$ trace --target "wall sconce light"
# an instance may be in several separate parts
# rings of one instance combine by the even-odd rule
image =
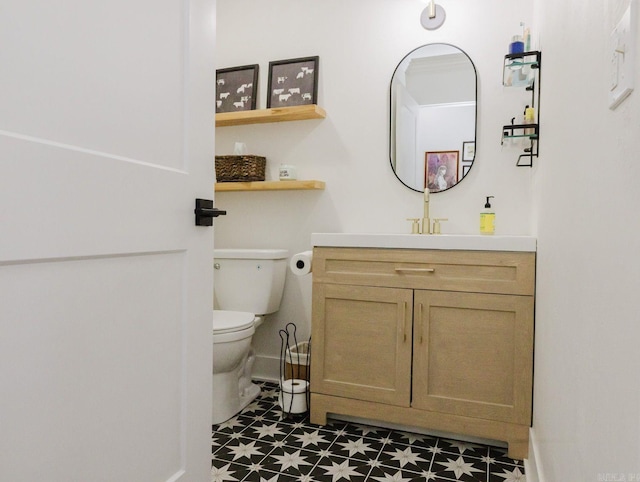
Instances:
[[[435,30],[439,28],[444,22],[446,18],[446,14],[444,9],[442,6],[435,4],[435,0],[430,0],[430,4],[423,10],[420,20],[423,27],[428,30]]]

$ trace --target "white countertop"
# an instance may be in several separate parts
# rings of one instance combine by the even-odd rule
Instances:
[[[512,251],[535,252],[537,241],[535,237],[527,236],[468,235],[449,235],[445,234],[437,235],[366,233],[311,233],[311,246],[341,247],[416,249],[469,250],[496,251]]]

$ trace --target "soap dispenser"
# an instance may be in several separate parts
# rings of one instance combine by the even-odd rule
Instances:
[[[485,205],[483,210],[480,215],[480,233],[484,235],[493,235],[495,231],[495,213],[492,208],[489,200],[495,196],[487,196]]]

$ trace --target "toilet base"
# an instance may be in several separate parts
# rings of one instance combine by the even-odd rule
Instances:
[[[238,385],[238,378],[227,374],[213,376],[213,388],[212,423],[217,424],[224,422],[235,416],[253,401],[257,398],[261,391],[259,386],[255,383],[251,383],[240,392]]]
[[[212,424],[218,424],[228,420],[237,414],[257,398],[261,391],[259,386],[251,381],[251,374],[253,365],[255,361],[255,354],[252,347],[238,368],[230,372],[213,374],[213,387]]]
[[[252,402],[260,395],[261,391],[260,387],[254,383],[250,383],[250,385],[244,389],[244,393],[240,394],[240,411],[242,410]]]

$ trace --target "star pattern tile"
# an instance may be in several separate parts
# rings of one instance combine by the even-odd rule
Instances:
[[[332,420],[325,426],[312,425],[304,415],[288,417],[282,413],[278,404],[278,384],[261,381],[262,394],[238,415],[223,423],[213,426],[211,482],[448,482],[527,482],[522,461],[508,458],[506,449],[397,430]]]

